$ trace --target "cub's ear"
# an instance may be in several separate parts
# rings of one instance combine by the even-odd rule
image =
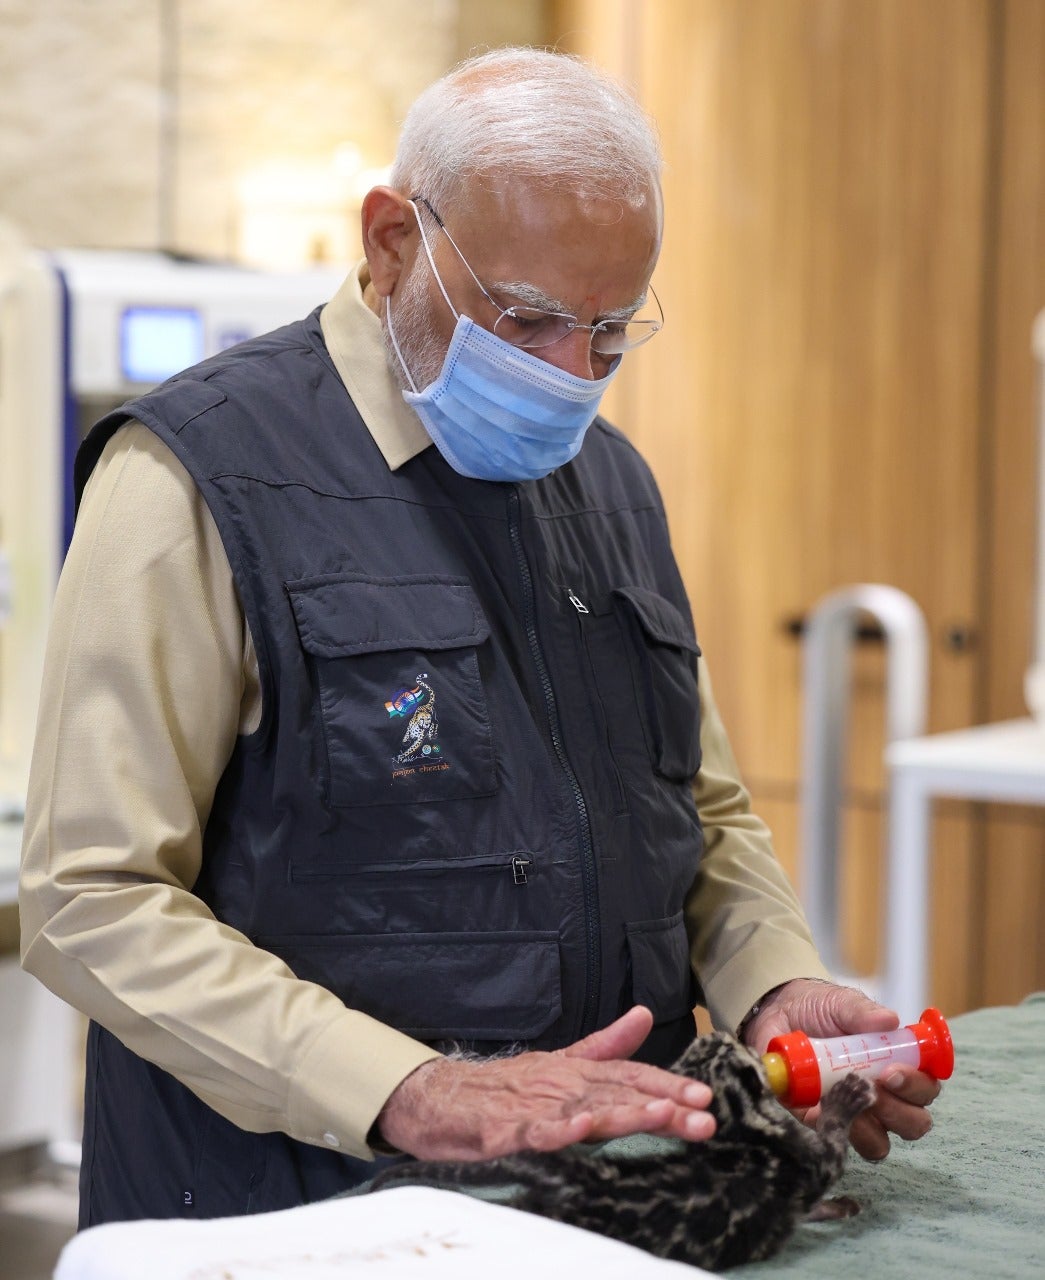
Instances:
[[[695,1038],[687,1047],[671,1068],[675,1072],[697,1080],[708,1082],[713,1072],[715,1062],[729,1052],[734,1043],[733,1038],[724,1032],[716,1031]]]
[[[361,227],[363,246],[368,262],[373,286],[379,296],[386,297],[391,294],[410,254],[410,242],[417,225],[415,211],[406,196],[388,186],[378,186],[369,191],[363,201],[361,215]]]

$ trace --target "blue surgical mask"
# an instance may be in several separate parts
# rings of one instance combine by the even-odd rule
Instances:
[[[461,475],[483,480],[516,481],[541,478],[573,459],[579,451],[586,431],[597,414],[601,397],[616,373],[616,366],[604,379],[587,380],[562,370],[510,344],[460,314],[439,377],[421,391],[403,391],[405,401],[414,408],[443,457]],[[389,307],[389,335],[405,371],[410,378],[396,341]]]
[[[619,358],[604,379],[582,379],[509,343],[455,311],[436,268],[423,228],[419,221],[424,249],[436,280],[457,322],[438,378],[419,391],[404,360],[395,335],[390,297],[386,303],[389,337],[413,390],[403,392],[404,399],[417,413],[443,458],[461,475],[482,480],[517,481],[542,478],[573,459],[580,450],[586,430],[597,415],[600,399],[618,370]]]

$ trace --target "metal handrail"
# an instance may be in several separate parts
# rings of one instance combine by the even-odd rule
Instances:
[[[813,935],[826,966],[839,977],[844,970],[839,923],[840,813],[844,782],[851,682],[851,648],[862,615],[871,615],[881,626],[886,647],[885,743],[922,735],[927,721],[929,638],[924,615],[912,598],[895,587],[878,584],[859,584],[839,589],[820,599],[808,617],[803,638],[803,677],[804,701],[799,874],[799,891]],[[876,977],[861,978],[862,984],[873,990]]]

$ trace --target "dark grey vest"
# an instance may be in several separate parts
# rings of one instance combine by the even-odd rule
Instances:
[[[440,1045],[560,1047],[606,1024],[635,1001],[650,1005],[658,1022],[647,1055],[665,1063],[692,1034],[693,985],[682,908],[702,847],[689,784],[699,765],[698,651],[660,500],[647,468],[623,436],[598,419],[576,461],[541,482],[512,485],[464,480],[431,448],[390,473],[330,361],[316,315],[198,366],[102,421],[76,463],[80,491],[111,432],[131,417],[153,429],[186,465],[217,521],[258,656],[265,712],[257,733],[239,740],[219,785],[205,837],[204,870],[194,890],[222,920],[346,1002],[415,1037]],[[83,1220],[243,1213],[280,1208],[336,1193],[373,1171],[369,1165],[274,1134],[248,1135],[220,1118],[170,1077],[92,1026],[89,1049]]]

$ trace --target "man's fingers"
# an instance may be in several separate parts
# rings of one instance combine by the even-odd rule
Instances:
[[[582,1111],[566,1119],[559,1120],[541,1119],[522,1125],[512,1146],[513,1150],[553,1151],[572,1144],[589,1140],[594,1126],[594,1117],[591,1111]]]
[[[690,1111],[676,1107],[668,1100],[662,1099],[639,1104],[623,1104],[583,1111],[571,1118],[581,1132],[573,1130],[566,1136],[566,1121],[535,1120],[520,1137],[522,1146],[537,1150],[551,1150],[575,1141],[604,1141],[642,1133],[693,1141],[704,1141],[714,1133],[715,1123],[711,1115],[702,1111]]]
[[[918,1070],[898,1068],[891,1073],[887,1073],[879,1083],[878,1094],[878,1105],[887,1103],[891,1097],[896,1099],[899,1103],[921,1108],[929,1106],[939,1095],[943,1086],[936,1079]]]
[[[708,1085],[650,1065],[632,1062],[574,1060],[566,1063],[563,1055],[550,1054],[533,1061],[533,1071],[526,1077],[515,1077],[519,1091],[536,1114],[555,1115],[591,1110],[597,1117],[613,1108],[622,1107],[642,1108],[655,1103],[663,1103],[667,1114],[693,1111],[703,1113],[711,1102],[712,1092]]]
[[[608,1051],[639,1034],[636,1049],[648,1033],[650,1014],[644,1007],[636,1006],[610,1026],[561,1051],[560,1056],[583,1060],[575,1064],[593,1087],[603,1089],[608,1097],[611,1090],[619,1090],[622,1102],[627,1100],[627,1094],[646,1094],[650,1099],[667,1098],[680,1107],[705,1109],[711,1100],[711,1090],[707,1085],[670,1071],[644,1063],[622,1060],[618,1054],[604,1055]]]
[[[713,1117],[705,1111],[691,1111],[676,1107],[665,1098],[640,1105],[622,1105],[610,1108],[596,1114],[589,1140],[593,1138],[603,1140],[622,1137],[637,1133],[650,1133],[693,1141],[705,1140],[714,1132],[715,1124]]]
[[[850,1130],[850,1141],[857,1153],[869,1161],[883,1160],[890,1150],[891,1134],[909,1142],[924,1137],[933,1126],[927,1107],[939,1094],[941,1087],[937,1081],[917,1071],[899,1071],[878,1083],[875,1103],[855,1119]]]
[[[866,1111],[855,1118],[850,1129],[850,1142],[856,1152],[866,1160],[876,1162],[886,1158],[890,1149],[890,1141],[888,1133],[878,1118],[870,1111]]]
[[[886,1130],[909,1142],[925,1136],[932,1127],[932,1120],[927,1108],[939,1094],[941,1087],[938,1082],[920,1072],[898,1072],[879,1083],[876,1100],[869,1112]]]
[[[566,1056],[605,1061],[629,1059],[646,1039],[653,1025],[652,1012],[643,1006],[634,1006],[608,1026],[591,1034],[561,1051]]]
[[[645,1104],[653,1101],[664,1100],[679,1108],[705,1110],[712,1098],[711,1088],[704,1083],[647,1064],[627,1063],[593,1065],[587,1076],[586,1085],[579,1099],[585,1103],[589,1097],[600,1099],[604,1104]]]

